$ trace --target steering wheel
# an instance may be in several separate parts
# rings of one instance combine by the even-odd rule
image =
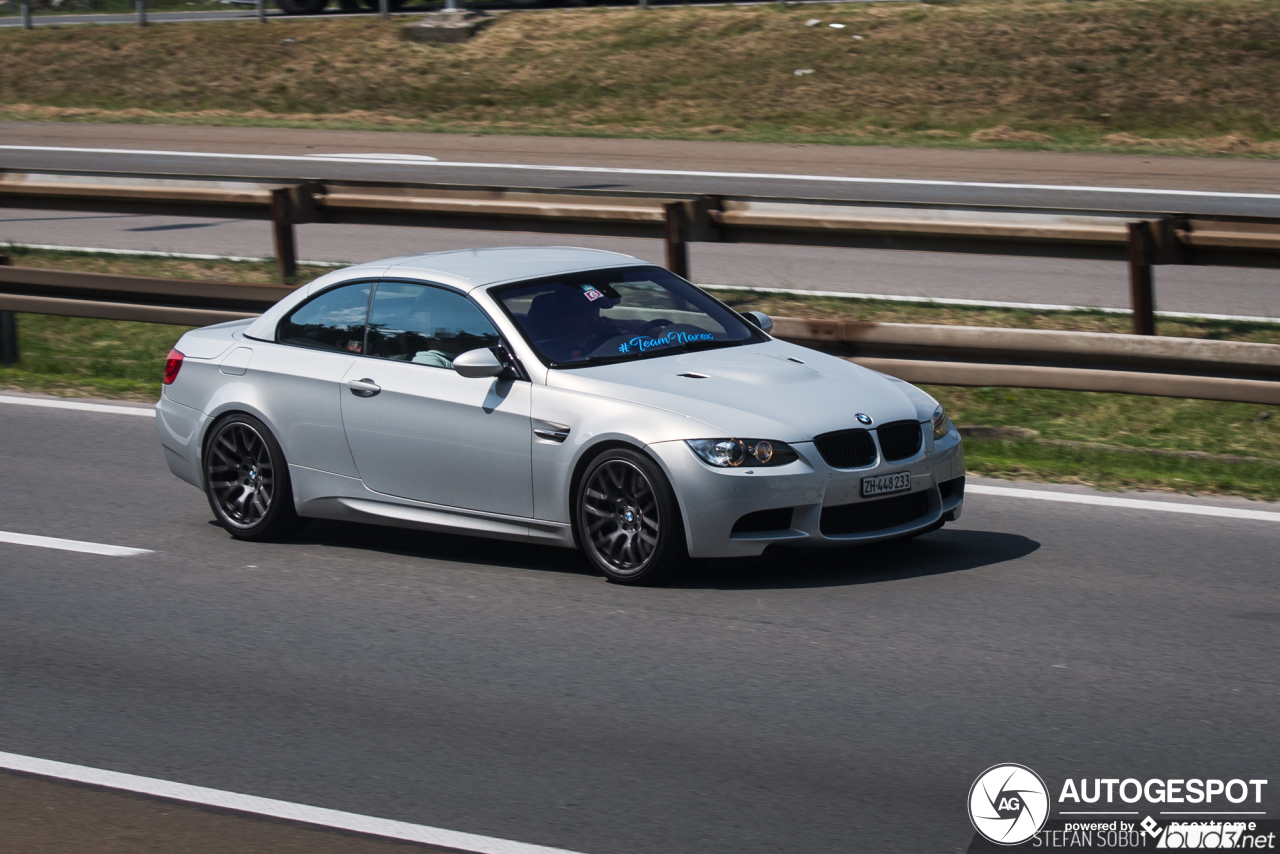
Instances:
[[[672,325],[674,321],[664,318],[657,318],[644,324],[639,328],[638,332],[643,333],[647,333],[652,330],[667,325]]]

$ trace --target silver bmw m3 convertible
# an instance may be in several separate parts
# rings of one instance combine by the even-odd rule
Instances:
[[[162,396],[156,407],[161,441],[172,473],[203,490],[217,519],[235,538],[258,540],[287,535],[310,518],[350,520],[581,548],[608,579],[651,584],[691,558],[753,556],[770,546],[829,547],[918,535],[959,517],[964,491],[962,440],[938,402],[910,384],[770,336],[771,320],[761,313],[739,314],[680,277],[630,256],[576,248],[501,248],[416,255],[347,267],[300,288],[257,318],[203,328],[183,335],[166,363]]]

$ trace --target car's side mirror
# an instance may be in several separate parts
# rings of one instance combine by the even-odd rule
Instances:
[[[749,311],[744,314],[745,318],[763,331],[767,333],[771,331],[774,324],[770,317],[762,312],[758,311]]]
[[[504,372],[505,367],[489,348],[480,348],[463,353],[453,360],[453,368],[459,375],[469,378],[485,378],[498,376]]]

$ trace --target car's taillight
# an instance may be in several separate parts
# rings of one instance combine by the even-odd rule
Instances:
[[[166,385],[172,384],[175,380],[182,366],[184,354],[173,348],[167,357],[164,369],[163,382]]]

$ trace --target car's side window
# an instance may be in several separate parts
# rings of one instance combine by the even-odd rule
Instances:
[[[371,306],[366,355],[451,369],[455,356],[473,349],[493,347],[501,343],[500,334],[483,312],[462,294],[434,286],[392,282],[378,283]]]
[[[294,310],[279,324],[277,340],[281,343],[320,349],[357,353],[363,352],[366,320],[371,284],[366,282],[343,286],[325,292]]]

